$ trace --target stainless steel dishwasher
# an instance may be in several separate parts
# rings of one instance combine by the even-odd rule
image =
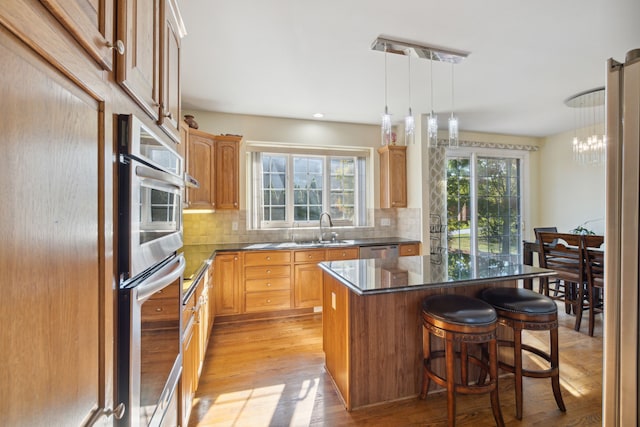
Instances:
[[[359,256],[361,259],[374,258],[389,258],[398,257],[399,252],[397,243],[392,245],[383,245],[361,246],[360,249]]]

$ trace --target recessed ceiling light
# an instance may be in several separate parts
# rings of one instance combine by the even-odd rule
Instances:
[[[322,113],[317,113],[313,114],[313,117],[316,118],[323,118],[324,116],[324,114]]]

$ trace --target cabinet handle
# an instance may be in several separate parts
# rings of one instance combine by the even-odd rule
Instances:
[[[236,255],[234,258],[234,261],[237,261],[238,259],[238,258]]]
[[[269,261],[272,259],[270,258],[272,257],[268,256],[265,258]]]
[[[169,119],[169,120],[173,120],[172,112],[169,112],[165,114],[165,117]]]
[[[119,55],[124,55],[125,51],[125,47],[124,43],[120,40],[116,40],[116,42],[115,43],[107,42],[106,45],[109,49],[115,50]]]
[[[269,274],[271,273],[271,270],[267,270],[266,273]]]
[[[234,207],[237,207],[239,205],[237,204],[239,203],[235,202],[233,203]]]
[[[157,307],[155,311],[157,312],[161,312],[162,310],[162,308],[161,307]]]
[[[271,303],[271,300],[269,299],[268,298],[266,302],[268,303]]]
[[[271,283],[267,283],[266,285],[267,287],[271,287]]]
[[[311,259],[312,257],[312,256],[310,253],[308,256],[308,259]]]

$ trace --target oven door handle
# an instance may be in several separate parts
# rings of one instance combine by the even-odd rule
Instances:
[[[135,175],[143,179],[151,180],[161,185],[172,188],[172,191],[181,190],[184,186],[184,181],[168,173],[149,167],[145,165],[140,164],[135,166]]]
[[[136,298],[138,302],[143,301],[159,290],[164,288],[183,275],[185,269],[186,263],[184,256],[180,255],[180,256],[165,266],[153,275],[161,275],[158,279],[147,283],[141,284],[137,289],[137,296]]]

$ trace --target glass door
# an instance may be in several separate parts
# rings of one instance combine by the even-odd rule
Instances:
[[[498,153],[485,154],[481,152],[460,153],[452,151],[447,157],[447,200],[446,204],[447,218],[447,245],[449,251],[464,254],[498,257],[510,262],[519,262],[521,254],[522,229],[522,166],[523,160],[521,156],[509,156]]]

